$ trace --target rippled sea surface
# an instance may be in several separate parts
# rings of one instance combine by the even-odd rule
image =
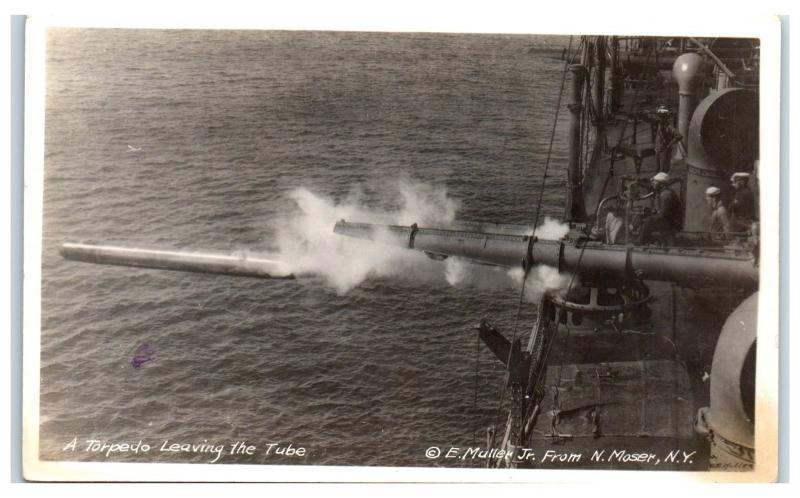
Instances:
[[[74,241],[189,249],[274,251],[277,227],[298,209],[288,194],[300,186],[335,203],[359,190],[363,204],[391,210],[396,199],[386,194],[388,181],[401,175],[446,191],[459,205],[459,219],[532,223],[564,65],[550,56],[568,44],[566,38],[527,36],[247,31],[54,30],[48,34],[41,356],[41,458],[45,460],[207,462],[213,458],[202,452],[160,452],[163,442],[225,444],[246,440],[248,444],[289,443],[306,448],[305,456],[227,455],[219,463],[432,466],[424,453],[429,446],[462,446],[485,440],[485,427],[496,422],[503,367],[485,348],[477,356],[475,324],[484,316],[510,334],[519,295],[512,287],[448,284],[443,274],[429,278],[371,277],[342,296],[323,279],[265,280],[93,265],[63,260],[57,252],[61,242]],[[563,205],[566,119],[560,121],[542,213],[559,216]],[[149,453],[99,453],[84,451],[86,439],[120,443],[141,441],[154,447]],[[526,306],[519,327],[527,333],[534,315]],[[131,363],[143,351],[150,361]],[[64,449],[76,437],[77,449]]]

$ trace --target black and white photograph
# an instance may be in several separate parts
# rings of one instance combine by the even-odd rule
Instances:
[[[575,473],[586,478],[616,471],[637,471],[715,481],[774,480],[777,457],[777,151],[775,86],[774,49],[756,29],[690,32],[632,26],[631,32],[479,33],[408,31],[88,27],[47,25],[41,29],[41,157],[26,160],[26,205],[40,205],[39,220],[26,221],[26,296],[25,349],[24,477],[33,480],[265,480],[495,480]]]

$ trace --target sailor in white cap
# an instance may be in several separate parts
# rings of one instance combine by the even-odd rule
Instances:
[[[662,183],[668,183],[670,179],[669,174],[665,172],[659,172],[651,178],[652,183],[653,182]]]
[[[745,184],[749,180],[750,174],[746,172],[736,172],[732,174],[730,181],[733,182],[737,180],[738,179],[744,180]]]
[[[659,172],[651,178],[651,185],[656,198],[656,212],[644,219],[638,243],[645,244],[652,242],[652,235],[655,231],[661,234],[660,243],[670,243],[674,235],[682,227],[682,210],[681,203],[676,194],[669,188],[670,178],[666,172]]]
[[[711,218],[709,231],[713,233],[728,233],[732,231],[730,219],[728,212],[721,200],[721,191],[718,187],[712,186],[705,190],[705,193],[707,202],[711,209]]]
[[[748,185],[750,174],[745,172],[736,172],[731,176],[731,180],[734,190],[730,205],[730,215],[734,231],[747,231],[752,222],[756,220],[756,214],[754,196]]]

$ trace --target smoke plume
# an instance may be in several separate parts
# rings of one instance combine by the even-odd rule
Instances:
[[[393,225],[409,225],[413,223],[428,227],[446,227],[454,221],[459,206],[458,202],[448,196],[445,189],[407,180],[399,180],[385,197],[399,199],[395,209],[381,210],[366,205],[355,196],[339,202],[317,195],[304,188],[297,188],[289,194],[297,209],[277,233],[280,258],[287,270],[297,275],[319,275],[340,294],[346,293],[370,277],[388,277],[447,284],[458,287],[466,286],[503,289],[518,288],[522,282],[523,270],[511,270],[475,265],[458,258],[451,257],[442,262],[432,260],[423,254],[403,248],[339,235],[333,233],[334,224],[340,220]],[[542,291],[568,286],[568,277],[561,276],[554,268],[538,267],[531,271],[526,284],[526,294],[533,296],[540,295]],[[566,234],[568,226],[548,217],[535,232],[538,237],[557,239]]]
[[[550,217],[545,217],[544,223],[535,229],[534,234],[539,238],[549,240],[559,240],[565,236],[566,236],[569,231],[569,226],[567,223],[563,223]]]
[[[378,224],[408,225],[415,222],[432,226],[445,226],[453,221],[458,204],[447,196],[446,190],[425,184],[416,184],[407,180],[400,180],[394,186],[394,193],[401,200],[397,209],[388,212],[363,205],[356,195],[341,203],[315,194],[304,188],[295,189],[289,195],[298,208],[296,212],[279,231],[278,242],[281,260],[287,264],[290,271],[298,275],[311,274],[321,275],[339,294],[344,294],[371,276],[406,276],[418,279],[443,278],[442,264],[430,260],[423,254],[383,244],[341,236],[333,233],[334,224],[341,219]]]

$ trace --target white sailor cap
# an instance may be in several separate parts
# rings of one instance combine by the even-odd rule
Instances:
[[[664,172],[659,172],[650,179],[653,181],[664,183],[668,183],[670,179],[668,174]]]
[[[718,187],[712,186],[711,186],[706,189],[705,194],[708,196],[715,196],[720,195],[721,191]]]
[[[735,172],[731,177],[730,181],[733,181],[740,178],[745,180],[749,179],[750,175],[749,173],[745,172]]]

